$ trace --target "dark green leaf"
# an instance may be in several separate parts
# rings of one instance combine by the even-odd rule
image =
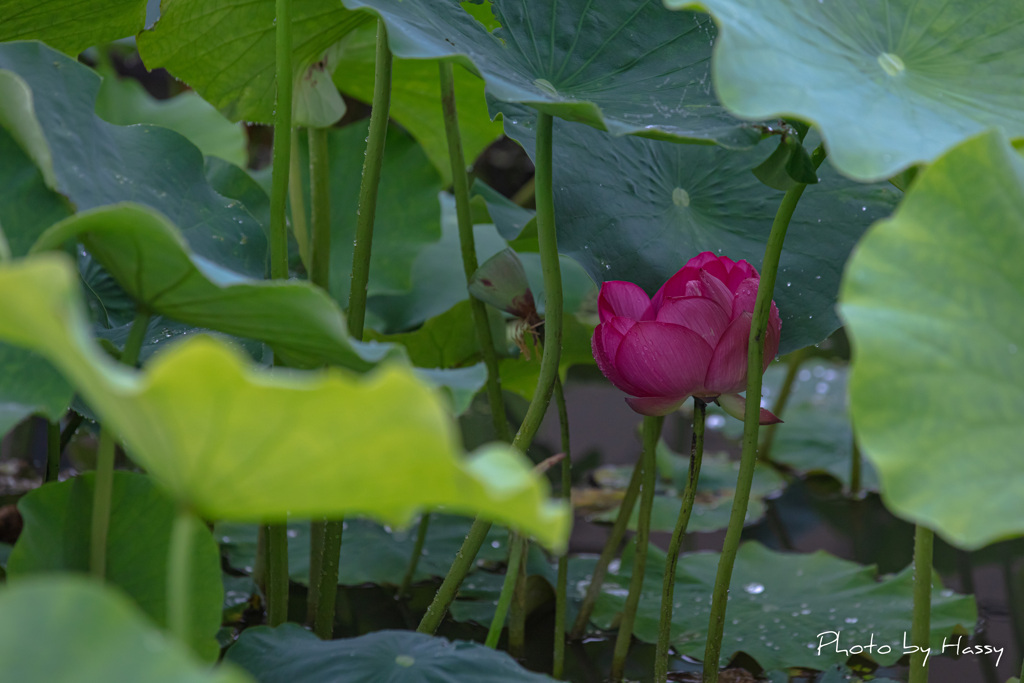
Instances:
[[[455,680],[471,680],[475,683],[540,683],[554,679],[522,669],[509,655],[476,643],[462,641],[450,642],[445,639],[408,631],[381,631],[352,639],[322,641],[308,631],[294,624],[285,624],[275,629],[260,627],[246,630],[235,645],[228,650],[227,659],[258,675],[261,683],[377,683],[390,680],[406,683],[450,683]]]
[[[102,44],[133,35],[143,28],[146,15],[146,0],[78,0],[70,3],[66,0],[8,0],[3,7],[4,19],[0,26],[0,41],[27,40],[40,40],[74,57],[90,46]]]
[[[177,507],[145,475],[115,471],[110,526],[108,535],[106,580],[124,591],[157,625],[166,626],[168,609],[167,598],[167,571],[171,533]],[[65,482],[47,484],[23,497],[18,504],[25,526],[8,563],[8,578],[13,583],[19,583],[33,575],[58,571],[89,573],[89,543],[95,475],[88,473]],[[195,639],[189,645],[207,660],[214,661],[219,653],[214,637],[220,625],[223,595],[219,554],[212,536],[201,522],[193,520],[193,554],[189,571],[191,577],[190,590],[189,631]]]

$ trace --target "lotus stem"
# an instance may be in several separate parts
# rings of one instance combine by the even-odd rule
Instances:
[[[619,507],[618,514],[597,562],[574,625],[570,635],[570,639],[577,640],[582,638],[607,574],[608,567],[617,554],[639,495],[643,468],[643,460],[639,459],[633,470],[631,478]]]
[[[566,637],[567,581],[568,571],[568,550],[558,557],[558,571],[556,585],[556,598],[554,636],[553,665],[552,676],[560,680],[564,674]],[[561,445],[564,456],[561,465],[561,496],[563,500],[571,501],[572,472],[569,423],[565,398],[561,381],[556,377],[554,388],[554,397],[559,417]]]
[[[729,522],[714,586],[705,655],[703,677],[704,683],[718,683],[719,663],[729,586],[746,515],[757,455],[760,403],[763,373],[764,340],[783,243],[793,214],[807,185],[798,184],[786,192],[781,202],[772,225],[763,261],[748,345],[748,367],[744,427],[740,468]],[[812,162],[816,170],[825,158],[824,146],[820,146],[812,153]]]
[[[291,28],[291,0],[276,0],[275,36],[276,42],[276,81],[277,85],[274,121],[274,142],[273,146],[270,233],[270,258],[271,278],[285,280],[288,276],[287,203],[289,184],[289,166],[291,161],[292,119],[292,96],[293,90],[291,60],[292,45]]]
[[[917,650],[911,653],[908,683],[928,683],[927,650],[929,646],[932,584],[932,566],[934,535],[930,529],[918,524],[915,528],[914,555],[913,611],[911,634],[911,641]]]
[[[372,242],[378,191],[387,131],[391,96],[392,54],[388,46],[386,27],[383,20],[378,20],[374,88],[367,146],[358,201],[356,225],[356,238],[353,260],[348,316],[349,331],[352,337],[362,341],[366,307]]]
[[[623,678],[627,656],[632,639],[633,629],[642,590],[650,532],[650,523],[657,477],[656,472],[656,449],[664,418],[647,416],[643,422],[643,440],[641,497],[635,542],[635,551],[629,590],[626,600],[614,648],[610,679],[612,683],[618,683]]]
[[[181,642],[186,644],[190,642],[190,626],[192,605],[190,585],[192,581],[191,571],[192,555],[192,540],[194,529],[192,515],[183,507],[178,510],[173,523],[169,551],[167,577],[168,631]]]
[[[555,230],[552,176],[552,139],[553,121],[551,115],[540,113],[538,119],[535,161],[537,196],[537,229],[546,298],[545,341],[537,385],[523,422],[512,443],[513,447],[525,453],[538,429],[548,406],[560,359],[562,332],[562,288]],[[417,629],[420,633],[434,633],[455,597],[462,582],[471,567],[491,524],[478,518],[471,528],[454,562]]]
[[[92,574],[100,579],[105,578],[107,545],[112,503],[113,481],[115,465],[115,439],[108,426],[102,426],[96,458],[95,486],[91,521],[90,568]],[[125,365],[134,366],[138,359],[147,331],[151,313],[140,306],[137,310],[119,360]]]
[[[307,219],[305,203],[305,196],[301,175],[299,145],[299,128],[291,128],[291,140],[289,178],[289,197],[291,224],[302,262],[308,272],[311,272],[311,239]]]
[[[312,128],[308,129],[309,164],[311,195],[311,214],[312,232],[309,251],[309,277],[314,284],[327,291],[329,286],[331,243],[329,168],[327,128]]]
[[[528,546],[526,539],[512,531],[509,537],[509,559],[504,580],[494,615],[487,634],[485,645],[493,649],[497,647],[513,597],[514,589],[517,582]]]
[[[678,558],[693,508],[702,460],[705,428],[706,402],[694,396],[694,412],[690,459],[687,482],[682,499],[680,512],[668,547],[664,573],[658,637],[655,660],[655,683],[663,683],[667,680],[670,638],[673,612],[675,577]]]
[[[458,121],[454,86],[453,67],[450,62],[442,61],[439,65],[442,103],[452,176],[462,259],[467,285],[478,268],[470,204],[469,184]],[[511,437],[501,389],[498,362],[485,303],[471,296],[469,301],[476,334],[487,372],[487,394],[496,436],[504,442],[511,442]]]
[[[430,524],[431,515],[424,513],[421,518],[418,526],[417,535],[408,565],[395,598],[401,598],[406,595],[413,581],[422,554]]]

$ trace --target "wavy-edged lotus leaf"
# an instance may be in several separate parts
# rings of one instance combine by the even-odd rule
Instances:
[[[114,472],[107,550],[106,580],[124,591],[159,626],[167,625],[167,567],[172,529],[177,512],[174,502],[161,492],[148,477],[135,472]],[[89,573],[90,527],[96,476],[90,472],[67,481],[47,484],[29,493],[19,500],[18,508],[24,520],[24,529],[15,546],[7,565],[8,579],[13,584],[42,573],[61,572]],[[223,592],[218,548],[205,524],[192,518],[192,556],[189,563],[189,644],[207,660],[215,661],[219,652],[214,636],[220,626]]]
[[[439,173],[445,186],[452,185],[451,170],[440,96],[438,61],[434,60],[413,60],[394,58],[393,62],[389,115],[415,138]],[[490,120],[484,95],[484,81],[465,69],[457,68],[453,72],[460,136],[466,163],[472,163],[489,144],[502,135],[502,124]],[[339,44],[339,57],[333,75],[335,85],[347,95],[368,103],[372,101],[375,61],[376,25],[365,25],[351,32]]]
[[[706,452],[703,457],[694,505],[688,525],[688,532],[710,532],[727,528],[730,517],[739,464],[724,453]],[[673,452],[663,441],[658,444],[657,454],[660,485],[656,492],[651,520],[652,530],[672,532],[679,515],[688,474],[690,457]],[[615,507],[598,515],[598,521],[613,522],[618,515],[619,509],[617,503],[629,482],[633,467],[604,467],[594,471],[594,478],[603,493],[595,497],[592,491],[586,494],[596,500],[615,501]],[[770,467],[761,465],[756,469],[745,524],[753,524],[761,520],[765,513],[765,499],[779,493],[785,486],[785,480]],[[629,522],[629,529],[635,529],[639,510],[635,507]]]
[[[343,0],[347,8],[367,8],[383,18],[388,28],[388,42],[395,56],[411,59],[454,59],[484,78],[488,96],[504,102],[521,103],[563,119],[583,122],[616,135],[635,134],[666,139],[744,147],[755,144],[761,135],[753,128],[737,121],[720,106],[712,93],[709,62],[716,31],[709,17],[694,13],[676,15],[657,2],[593,4],[587,0],[536,0],[528,5],[510,0],[495,0],[491,5],[500,27],[491,32],[455,2],[444,0]]]
[[[368,583],[399,586],[403,580],[416,539],[417,528],[395,529],[363,519],[345,519],[344,524],[344,539],[340,559],[338,584],[345,586],[356,586]],[[431,515],[424,548],[413,581],[417,582],[445,576],[472,523],[469,519],[438,513]],[[257,526],[221,521],[214,529],[230,564],[235,569],[251,573],[256,563],[257,543]],[[304,585],[309,585],[310,524],[290,524],[288,530],[289,574],[292,581]],[[494,526],[477,556],[478,560],[501,562],[508,557],[507,530]]]
[[[18,144],[40,171],[48,188],[55,190],[57,183],[54,171],[52,154],[41,126],[36,117],[32,92],[28,85],[22,78],[12,71],[0,70],[0,128],[4,128]]]
[[[833,1],[795,0],[768,3],[745,0],[665,0],[669,7],[701,9],[712,12],[720,31],[711,68],[715,89],[724,106],[739,117],[758,119],[792,115],[816,124],[827,142],[831,161],[845,175],[865,181],[882,180],[917,162],[928,162],[959,142],[989,127],[1000,127],[1013,136],[1024,136],[1024,94],[1018,84],[1024,79],[1024,10],[1016,0],[997,0],[980,5],[967,0],[898,0],[881,5],[875,0]]]
[[[410,631],[380,631],[349,639],[322,641],[310,632],[295,624],[285,624],[276,628],[260,627],[247,629],[228,651],[226,659],[257,675],[262,683],[319,683],[323,681],[343,681],[347,683],[375,683],[392,680],[407,683],[449,683],[455,680],[471,680],[475,683],[533,683],[552,682],[552,678],[525,670],[506,653],[473,642],[449,640]]]
[[[166,637],[123,595],[90,577],[54,575],[23,580],[0,589],[0,659],[4,664],[4,676],[13,681],[45,681],[49,683],[109,683],[113,681],[144,681],[151,683],[246,683],[254,680],[231,664],[211,668],[197,659],[181,644]]]
[[[367,515],[391,524],[407,524],[420,509],[444,506],[448,511],[482,516],[519,529],[554,549],[564,546],[571,519],[567,505],[548,499],[547,483],[518,451],[495,443],[464,459],[445,401],[405,366],[387,363],[368,375],[355,376],[337,369],[315,372],[255,367],[234,348],[205,334],[170,346],[140,371],[124,368],[105,355],[91,340],[77,289],[78,276],[65,254],[43,254],[0,268],[0,294],[18,292],[18,296],[0,296],[0,339],[36,350],[59,368],[99,415],[117,433],[134,459],[177,499],[207,518],[247,521],[284,520],[289,513],[298,517]]]
[[[60,373],[42,357],[26,349],[0,343],[0,435],[4,434],[30,415],[39,414],[52,421],[59,420],[67,410],[73,396],[72,388]]]
[[[65,0],[9,0],[4,3],[4,19],[0,26],[0,41],[29,40],[40,40],[72,56],[76,56],[88,47],[103,44],[133,35],[144,28],[147,0],[80,0],[70,4]]]
[[[244,120],[259,123],[272,123],[276,96],[275,57],[275,6],[262,0],[178,0],[162,6],[160,19],[152,28],[141,33],[137,39],[140,54],[148,69],[161,67],[188,84],[232,121]],[[320,59],[327,49],[356,27],[372,19],[368,14],[347,10],[338,3],[325,3],[318,0],[295,0],[291,3],[293,59],[296,79],[301,78],[304,67]]]
[[[877,645],[891,648],[884,653],[876,649],[872,658],[881,665],[894,664],[903,654],[904,631],[909,634],[912,609],[912,566],[893,576],[877,578],[875,568],[836,558],[823,551],[806,554],[780,553],[750,541],[739,548],[727,608],[720,664],[724,666],[739,651],[745,652],[766,669],[790,667],[820,669],[827,665],[844,663],[850,656],[827,646],[818,651],[820,633],[841,631],[841,647],[867,644],[873,633]],[[682,556],[677,567],[671,645],[679,654],[703,658],[711,596],[719,561],[719,554],[703,552]],[[978,615],[973,597],[955,594],[937,584],[933,585],[930,641],[934,654],[940,652],[944,637],[973,628]],[[633,635],[646,642],[657,642],[665,553],[652,544],[649,548],[643,588]],[[628,591],[634,546],[628,545],[619,568],[609,574],[591,620],[601,629],[611,629],[620,617]],[[592,557],[571,561],[570,590],[584,591],[595,561]]]
[[[554,196],[560,250],[578,261],[595,282],[623,280],[637,283],[651,295],[693,255],[708,251],[748,261],[760,270],[768,234],[783,194],[760,183],[751,172],[771,151],[767,146],[744,151],[692,145],[677,145],[634,137],[615,138],[584,127],[554,122]],[[840,325],[834,310],[841,271],[851,249],[871,222],[890,214],[901,193],[887,184],[867,186],[851,182],[824,166],[819,169],[820,183],[807,187],[791,221],[780,262],[774,298],[782,319],[780,354],[822,341]],[[505,119],[506,131],[533,154],[535,116],[523,110]]]
[[[175,131],[187,138],[206,156],[212,155],[244,167],[248,159],[248,142],[244,126],[240,123],[232,123],[194,91],[186,91],[168,99],[155,99],[139,81],[132,78],[121,78],[112,67],[101,64],[97,70],[103,78],[96,101],[96,113],[107,122],[122,126],[144,123],[158,125]]]
[[[129,200],[158,210],[179,228],[196,254],[250,277],[263,277],[267,251],[264,231],[240,203],[218,195],[205,180],[203,158],[199,150],[178,133],[159,127],[143,125],[120,127],[103,121],[94,112],[100,79],[92,70],[38,42],[0,44],[0,68],[16,72],[32,89],[38,119],[51,149],[58,188],[80,211]]]
[[[279,281],[248,278],[218,265],[192,252],[179,231],[158,212],[140,205],[122,204],[80,212],[53,226],[37,241],[33,251],[58,249],[68,240],[78,240],[132,298],[153,312],[193,325],[266,342],[290,366],[313,367],[328,363],[366,371],[372,364],[361,348],[357,350],[350,341],[342,312],[322,290],[302,281]]]
[[[1014,491],[1024,484],[1019,450],[1024,434],[1024,321],[1019,312],[1024,293],[1024,274],[1018,266],[1024,256],[1024,161],[1006,140],[992,131],[959,145],[921,172],[892,219],[873,225],[849,262],[843,285],[841,311],[849,327],[855,353],[850,380],[851,409],[856,432],[864,452],[878,469],[885,504],[898,516],[928,526],[959,547],[971,550],[1024,532],[1024,516]]]

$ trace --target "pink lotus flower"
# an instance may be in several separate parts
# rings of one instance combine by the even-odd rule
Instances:
[[[748,263],[705,252],[693,258],[661,287],[651,300],[636,283],[609,280],[602,285],[599,298],[600,322],[592,339],[592,352],[601,371],[615,386],[630,395],[625,401],[637,412],[649,416],[664,415],[676,409],[691,395],[709,402],[723,396],[721,403],[733,415],[739,396],[726,396],[745,390],[747,377],[747,347],[760,274]],[[781,324],[778,309],[772,301],[764,348],[763,372],[778,352]],[[761,409],[761,424],[779,421],[769,411]]]

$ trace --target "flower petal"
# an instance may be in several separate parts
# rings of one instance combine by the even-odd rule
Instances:
[[[720,279],[712,273],[707,270],[700,270],[699,277],[703,287],[705,296],[712,299],[725,311],[732,311],[734,306],[733,301],[734,297],[733,293],[723,281],[726,278]]]
[[[686,396],[701,385],[712,353],[712,348],[696,332],[681,326],[653,321],[642,321],[635,324],[626,334],[618,348],[614,361],[615,367],[625,382],[641,390],[626,392],[636,396],[647,397],[657,396],[674,397]]]
[[[755,307],[759,279],[749,278],[739,284],[735,292],[731,308],[731,318],[735,318],[744,313],[753,314]]]
[[[625,399],[628,405],[636,412],[647,416],[662,416],[672,412],[679,408],[686,400],[689,396],[683,396],[682,398],[670,397],[628,397]]]
[[[722,309],[713,299],[693,297],[673,297],[665,299],[658,313],[657,321],[677,324],[697,332],[712,347],[716,346],[722,334],[728,325],[730,320],[729,312]]]
[[[607,322],[598,325],[592,338],[592,353],[599,368],[612,384],[621,390],[631,394],[639,394],[644,393],[641,389],[624,380],[615,366],[614,360],[619,347],[625,335],[636,322],[628,318],[616,317]]]
[[[650,299],[641,287],[632,282],[620,281],[607,281],[602,284],[600,291],[598,305],[601,322],[605,322],[613,316],[620,316],[639,320],[650,304]]]
[[[746,399],[741,395],[734,393],[720,395],[717,399],[717,402],[723,409],[728,414],[742,421],[744,420]],[[765,408],[759,408],[759,424],[764,425],[782,423],[783,421]]]
[[[714,351],[703,385],[710,396],[741,391],[746,387],[747,369],[747,354],[752,314],[742,312],[739,317],[733,319],[724,332]]]
[[[746,280],[751,278],[758,280],[759,276],[755,268],[744,260],[739,260],[730,271],[728,277],[725,282],[732,292],[736,292],[739,284]]]

